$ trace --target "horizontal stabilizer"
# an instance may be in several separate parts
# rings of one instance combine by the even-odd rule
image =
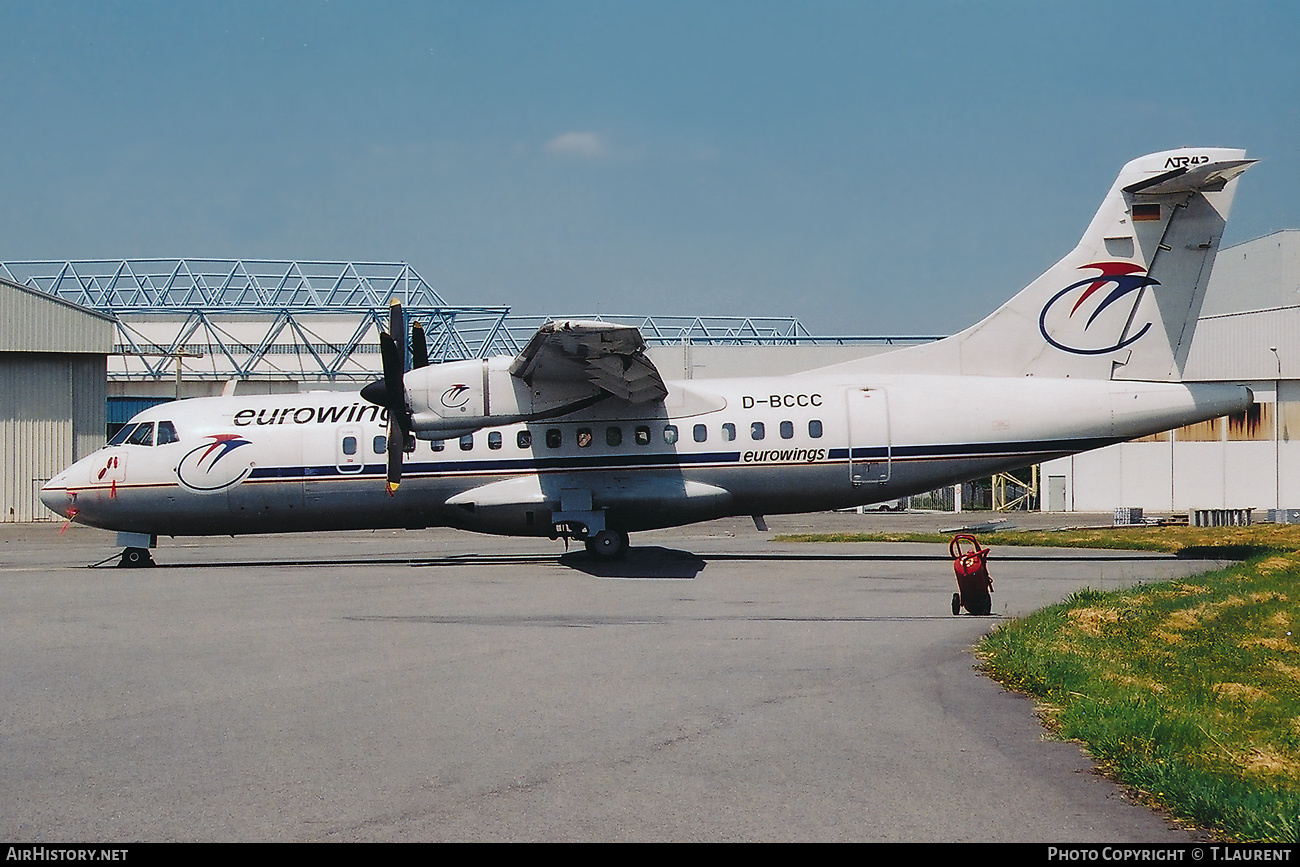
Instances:
[[[1193,167],[1179,167],[1125,186],[1123,191],[1132,195],[1162,195],[1195,192],[1213,192],[1222,190],[1227,182],[1238,176],[1258,160],[1239,159],[1207,163]]]

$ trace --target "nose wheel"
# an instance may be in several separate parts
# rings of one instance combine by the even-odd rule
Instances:
[[[608,529],[599,530],[595,535],[583,540],[587,551],[603,559],[614,559],[622,557],[626,552],[629,546],[629,538],[627,533]]]
[[[151,567],[155,564],[147,548],[131,547],[127,547],[123,551],[117,566],[123,568]]]

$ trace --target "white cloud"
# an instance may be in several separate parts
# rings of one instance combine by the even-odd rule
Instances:
[[[573,131],[564,133],[555,137],[546,143],[545,149],[548,153],[556,155],[593,159],[605,157],[609,154],[609,146],[604,136],[596,132],[584,131]]]

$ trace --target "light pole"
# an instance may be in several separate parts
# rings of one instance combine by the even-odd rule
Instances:
[[[1276,346],[1270,346],[1268,350],[1274,354],[1276,363],[1274,414],[1275,469],[1275,510],[1280,511],[1281,507],[1280,498],[1280,431],[1282,406],[1281,393],[1281,364],[1280,355]]]

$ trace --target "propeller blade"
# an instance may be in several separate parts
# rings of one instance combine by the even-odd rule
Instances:
[[[423,325],[417,321],[412,324],[411,331],[411,343],[412,369],[418,369],[429,365],[429,359],[426,338]]]
[[[382,404],[388,413],[387,444],[387,479],[386,490],[391,497],[400,482],[402,466],[402,447],[404,443],[402,424],[406,411],[405,395],[402,380],[402,368],[399,349],[391,336],[381,330],[379,337],[383,371],[383,395]]]
[[[388,333],[380,332],[379,338],[383,371],[384,395],[383,405],[390,411],[391,418],[395,410],[400,412],[405,410],[405,400],[401,351],[392,337]]]
[[[389,316],[389,333],[380,332],[379,337],[383,371],[384,393],[384,405],[388,413],[386,491],[391,496],[395,494],[401,480],[403,455],[410,429],[409,412],[403,380],[405,369],[405,347],[398,344],[397,338],[404,338],[404,318],[400,302],[395,298],[390,301]]]
[[[387,454],[386,491],[389,496],[394,496],[400,484],[402,469],[403,453],[405,441],[405,435],[398,424],[394,422],[391,411],[388,429],[386,454]]]
[[[406,333],[403,309],[400,301],[396,298],[391,298],[389,309],[389,332],[395,342],[402,341],[396,344],[401,351],[399,356],[400,362],[400,369],[404,374],[406,363]]]

